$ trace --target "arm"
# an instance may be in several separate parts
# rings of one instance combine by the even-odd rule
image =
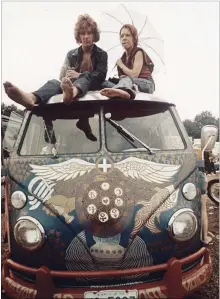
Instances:
[[[68,58],[68,54],[67,54],[64,62],[62,66],[60,71],[59,80],[63,80],[61,79],[64,78],[66,75],[67,70],[70,68],[70,63]]]
[[[64,62],[60,72],[59,79],[61,82],[62,78],[66,77],[71,78],[78,78],[80,74],[81,73],[79,73],[74,70],[72,70],[70,64],[68,54],[67,54]]]
[[[107,72],[107,61],[108,57],[106,52],[101,52],[100,55],[100,57],[97,63],[97,65],[94,71],[92,72],[91,73],[91,79],[93,83],[100,84],[105,80]]]
[[[141,71],[143,64],[143,55],[141,51],[138,51],[135,55],[135,57],[133,67],[134,68],[130,69],[124,65],[120,58],[116,64],[118,65],[127,76],[134,77],[138,77]]]

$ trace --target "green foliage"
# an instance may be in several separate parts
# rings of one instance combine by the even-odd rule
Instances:
[[[18,109],[17,106],[13,105],[15,104],[9,105],[4,104],[6,103],[2,103],[1,106],[1,115],[5,115],[9,117],[12,111],[13,111],[22,116],[24,116],[24,110]]]
[[[201,128],[206,125],[214,125],[218,127],[219,129],[219,118],[215,118],[210,111],[204,111],[199,114],[195,116],[194,120],[192,121],[188,119],[184,120],[183,123],[188,134],[190,136],[194,138],[200,138],[201,136]],[[219,133],[218,131],[218,136],[217,141],[219,141]]]

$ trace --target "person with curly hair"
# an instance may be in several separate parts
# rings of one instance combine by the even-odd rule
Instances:
[[[107,72],[107,53],[103,50],[94,44],[100,40],[100,32],[96,22],[87,14],[79,16],[76,24],[75,25],[74,34],[76,42],[81,45],[77,48],[69,51],[66,56],[64,63],[61,69],[59,78],[61,81],[54,79],[49,81],[35,92],[29,93],[23,91],[8,81],[3,84],[5,89],[5,91],[9,98],[30,110],[38,105],[45,104],[52,96],[63,93],[63,102],[67,104],[76,99],[85,95],[88,90],[93,90],[100,89],[101,84],[105,79]]]
[[[155,85],[152,76],[154,65],[152,61],[145,51],[142,48],[138,47],[138,34],[137,30],[133,25],[129,24],[124,24],[120,30],[120,40],[123,47],[125,51],[120,59],[117,60],[116,64],[118,69],[119,81],[113,88],[105,88],[100,91],[101,94],[108,97],[119,97],[125,99],[134,99],[136,95],[135,88],[142,92],[153,93],[155,89]]]

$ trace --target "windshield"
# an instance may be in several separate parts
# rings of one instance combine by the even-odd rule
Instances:
[[[114,152],[146,150],[138,140],[131,142],[122,135],[107,119],[108,118],[114,120],[121,126],[132,134],[153,150],[179,150],[184,149],[184,144],[175,122],[168,106],[151,103],[147,105],[139,104],[141,105],[134,104],[121,107],[106,107],[105,112],[106,120],[105,124],[106,132],[106,145],[109,151]]]
[[[118,102],[113,100],[100,103],[78,102],[71,106],[65,106],[61,104],[47,105],[37,108],[30,114],[30,118],[27,124],[27,129],[24,134],[18,150],[20,155],[49,155],[72,154],[86,154],[98,152],[101,148],[100,107],[104,106],[103,110],[105,118],[104,122],[105,128],[105,145],[107,149],[112,152],[145,151],[149,153],[156,151],[171,150],[180,150],[184,149],[184,144],[179,130],[168,105],[164,103],[124,101]],[[116,128],[120,125],[120,130]]]
[[[56,107],[49,107],[45,106],[36,110],[31,114],[29,124],[20,148],[20,155],[47,155],[56,154],[89,153],[96,153],[100,148],[100,139],[99,108],[94,106],[89,108],[81,105],[74,106],[74,109],[68,106],[64,107],[58,104]]]

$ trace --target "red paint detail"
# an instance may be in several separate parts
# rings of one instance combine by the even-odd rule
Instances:
[[[157,265],[138,268],[134,268],[122,270],[111,270],[89,271],[56,271],[52,270],[50,271],[52,276],[54,277],[77,278],[75,277],[86,278],[102,277],[100,278],[109,277],[119,277],[123,275],[131,275],[147,273],[151,273],[159,271],[167,270],[168,266],[168,263]],[[26,272],[32,274],[36,274],[37,268],[28,267],[15,262],[10,259],[6,260],[6,261],[9,266],[16,270]],[[186,264],[192,262],[200,257],[205,254],[207,248],[204,247],[200,249],[200,250],[193,254],[185,258],[179,260],[181,264],[181,265]]]
[[[52,279],[55,277],[59,278],[60,277],[79,277],[79,273],[83,277],[93,277],[97,275],[103,277],[107,276],[114,276],[125,271],[131,275],[138,272],[134,270],[139,270],[139,274],[146,268],[155,270],[152,272],[159,271],[161,265],[142,268],[140,269],[133,269],[110,271],[73,272],[67,271],[51,271],[44,266],[39,269],[35,269],[18,264],[9,259],[5,262],[2,274],[3,282],[3,287],[7,286],[6,291],[8,295],[11,295],[11,291],[13,292],[15,288],[11,288],[4,282],[6,277],[10,277],[15,282],[32,290],[29,291],[38,290],[37,298],[52,298],[54,294],[60,294],[60,298],[64,298],[69,295],[75,298],[83,298],[84,292],[91,290],[90,288],[65,289],[55,288]],[[137,289],[139,293],[139,298],[159,298],[156,296],[163,296],[160,298],[181,298],[192,292],[185,287],[183,289],[182,285],[189,286],[188,281],[198,280],[196,287],[193,291],[208,281],[211,275],[212,267],[209,252],[207,248],[202,248],[193,255],[195,259],[203,255],[205,256],[204,260],[209,262],[202,265],[198,264],[192,269],[183,273],[181,271],[181,265],[188,262],[188,260],[192,260],[192,256],[180,260],[173,258],[169,260],[167,264],[163,264],[162,268],[166,268],[166,273],[163,280],[154,282],[110,288],[107,289]],[[36,284],[32,284],[22,280],[9,272],[9,268],[18,269],[22,271],[26,269],[28,273],[36,274]],[[199,281],[200,274],[205,272],[204,279]],[[94,291],[99,291],[100,289],[94,289]]]
[[[4,187],[5,191],[5,226],[8,239],[8,246],[9,254],[10,256],[11,248],[10,235],[9,218],[9,204],[10,188],[9,180],[6,176],[5,181],[5,189]]]
[[[45,298],[53,298],[53,295],[55,291],[55,286],[53,282],[52,277],[48,268],[44,266],[41,267],[41,268],[37,270],[36,275],[36,285],[37,293],[36,298],[40,299]]]
[[[182,284],[182,274],[181,265],[180,261],[175,258],[171,258],[168,262],[168,269],[164,276],[164,279],[168,288],[168,292],[169,298],[174,298],[174,299],[183,297],[184,291]]]

